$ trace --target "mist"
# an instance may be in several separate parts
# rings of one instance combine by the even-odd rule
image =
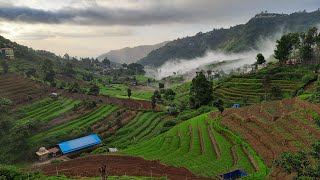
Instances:
[[[246,64],[252,64],[256,61],[256,57],[258,53],[262,53],[267,60],[273,53],[276,46],[276,40],[280,38],[283,33],[279,33],[269,38],[262,38],[258,39],[256,43],[260,49],[257,50],[253,49],[249,51],[241,53],[227,53],[220,51],[209,51],[202,57],[198,57],[190,60],[182,59],[169,60],[164,64],[160,67],[156,68],[145,67],[147,77],[148,76],[160,80],[160,79],[171,76],[175,73],[178,75],[184,75],[185,79],[188,80],[195,76],[195,71],[204,70],[208,70],[207,65],[224,61],[241,60],[230,64],[219,66],[217,70],[222,70],[228,73],[230,70],[238,68]],[[210,70],[215,70],[214,68]]]

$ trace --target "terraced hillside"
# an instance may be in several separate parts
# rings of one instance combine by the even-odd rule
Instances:
[[[142,156],[149,160],[158,160],[162,163],[175,166],[184,167],[188,169],[197,175],[207,177],[213,177],[233,169],[240,168],[251,174],[257,171],[260,176],[264,176],[266,172],[264,164],[246,144],[230,132],[217,125],[212,125],[213,121],[209,119],[207,114],[203,114],[182,123],[174,127],[169,131],[150,140],[131,147],[121,152],[125,154],[135,156]]]
[[[319,118],[320,108],[318,105],[311,104],[306,101],[296,98],[292,99],[289,99],[241,108],[233,108],[225,110],[222,117],[219,117],[217,113],[212,113],[210,117],[222,120],[221,121],[222,125],[234,132],[240,134],[250,145],[265,161],[269,167],[272,167],[272,161],[280,156],[281,153],[286,152],[295,152],[299,150],[307,150],[314,141],[320,138],[320,127],[315,124],[315,119]],[[271,173],[271,178],[278,179],[280,178],[285,179],[290,179],[290,176],[284,174],[277,170],[276,170]]]
[[[50,88],[47,87],[41,84],[34,83],[32,80],[19,76],[13,74],[9,74],[7,75],[1,75],[0,78],[0,96],[3,97],[7,98],[11,100],[16,104],[20,104],[25,103],[31,100],[40,99],[46,96],[50,93]]]
[[[139,112],[133,120],[132,120],[126,125],[117,131],[114,135],[109,138],[106,139],[105,143],[111,146],[113,146],[119,148],[123,148],[128,146],[129,145],[136,144],[150,139],[160,134],[163,128],[164,123],[168,120],[172,118],[164,113],[160,112]]]
[[[247,104],[255,104],[260,102],[264,99],[266,94],[263,86],[262,79],[239,78],[232,78],[232,79],[215,88],[213,93],[214,97],[219,98],[225,102],[230,104],[234,103],[238,103],[242,104],[245,98],[247,99]],[[299,89],[304,84],[298,82],[283,80],[271,80],[270,86],[279,86],[283,93],[284,97],[290,97],[292,93]]]
[[[29,142],[33,144],[40,143],[38,142],[43,142],[47,139],[54,138],[52,137],[62,136],[62,134],[65,134],[73,131],[74,130],[87,130],[84,128],[88,128],[91,125],[105,118],[118,109],[120,109],[118,107],[109,105],[103,105],[96,110],[88,114],[77,119],[72,120],[68,122],[55,127],[43,132],[37,134],[29,138]]]

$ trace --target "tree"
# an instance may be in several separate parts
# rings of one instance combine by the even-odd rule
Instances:
[[[9,99],[4,98],[0,97],[0,115],[3,114],[7,113],[9,111],[12,104],[12,101]]]
[[[73,68],[73,64],[71,62],[67,62],[64,67],[63,69],[63,73],[68,76],[72,76],[75,72]]]
[[[164,83],[159,83],[159,89],[163,89],[165,87]]]
[[[43,80],[47,82],[53,83],[54,81],[55,71],[53,69],[53,65],[52,61],[48,60],[44,60],[44,61],[41,68],[44,73],[44,77]]]
[[[36,76],[36,71],[38,71],[34,68],[29,68],[25,73],[27,77],[34,76],[32,77]]]
[[[107,66],[108,67],[110,67],[111,63],[111,62],[106,56],[102,62],[102,63],[106,69]]]
[[[265,57],[260,53],[256,55],[258,56],[256,58],[257,62],[255,63],[259,64],[262,64],[266,62]]]
[[[280,87],[278,86],[273,86],[271,89],[271,96],[275,98],[281,98],[283,94],[282,95],[282,91]]]
[[[132,92],[130,88],[129,89],[128,87],[127,92],[129,98],[129,100],[132,94]]]
[[[292,49],[291,38],[289,34],[285,35],[283,35],[280,40],[277,40],[276,50],[274,52],[276,60],[277,59],[283,64],[285,64],[287,59],[288,59]]]
[[[3,69],[3,73],[6,74],[8,73],[9,68],[8,64],[6,60],[3,60],[1,63],[1,65]]]
[[[89,94],[95,95],[99,94],[100,90],[99,86],[98,86],[95,84],[91,85],[91,87],[89,89]]]
[[[151,98],[151,103],[152,109],[153,111],[156,106],[156,99],[153,95]]]
[[[220,113],[223,113],[224,109],[225,108],[221,105],[217,107]]]
[[[301,36],[302,40],[302,44],[300,49],[300,53],[302,60],[306,63],[310,63],[312,59],[314,54],[313,47],[316,43],[316,39],[318,34],[317,35],[318,29],[315,27],[311,28],[310,28],[307,34],[302,34]]]
[[[190,94],[189,103],[192,108],[198,108],[203,105],[205,105],[212,101],[213,97],[212,96],[213,87],[212,86],[212,82],[208,81],[205,76],[202,72],[198,72],[195,78],[193,78],[192,83],[190,89]]]

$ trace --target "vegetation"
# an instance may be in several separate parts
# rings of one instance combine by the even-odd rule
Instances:
[[[294,154],[287,152],[289,153],[284,153],[280,158],[274,161],[275,166],[280,167],[286,172],[290,174],[295,172],[296,178],[297,179],[317,179],[320,175],[320,141],[319,141],[312,145],[311,150],[310,152],[306,152],[300,151]]]
[[[206,79],[205,75],[201,72],[199,72],[194,79],[193,77],[192,83],[190,89],[190,93],[189,102],[191,107],[194,108],[198,108],[203,105],[206,105],[212,101],[212,83]]]

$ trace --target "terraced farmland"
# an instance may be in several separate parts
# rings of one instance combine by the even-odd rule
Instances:
[[[30,138],[29,139],[30,142],[35,143],[43,141],[51,137],[56,136],[60,134],[66,133],[75,129],[86,128],[98,121],[103,119],[110,115],[111,113],[115,111],[120,108],[114,106],[108,105],[103,105],[95,111],[88,114],[80,118],[72,120],[64,124],[55,127],[49,130],[35,135]]]
[[[309,146],[320,138],[320,127],[315,124],[315,118],[319,117],[320,111],[319,106],[307,102],[300,99],[295,98],[293,99],[289,99],[241,108],[231,108],[224,111],[221,123],[232,131],[241,135],[250,145],[266,162],[269,167],[272,167],[272,161],[276,159],[284,152],[295,152],[299,150],[306,150],[311,147]],[[272,171],[271,178],[278,179],[283,177],[279,171]],[[214,118],[218,118],[218,113],[213,113],[210,115]]]
[[[248,99],[248,104],[255,104],[259,102],[260,102],[261,95],[263,98],[265,94],[265,92],[262,83],[262,79],[258,79],[236,78],[232,78],[230,81],[226,82],[221,86],[216,88],[213,93],[214,96],[221,99],[222,100],[226,103],[243,103],[243,99],[246,98]],[[302,83],[292,82],[294,81],[278,80],[272,80],[271,82],[271,86],[279,86],[281,89],[285,97],[290,97],[292,93],[298,89],[302,86]]]
[[[57,100],[49,99],[49,98],[33,104],[28,107],[26,107],[22,109],[26,114],[26,116],[18,120],[19,121],[17,122],[22,124],[28,121],[33,121],[37,120],[38,123],[44,123],[60,115],[69,111],[76,105],[80,103],[80,101],[74,101],[71,99],[61,99]]]
[[[106,143],[111,145],[115,147],[122,148],[126,147],[129,145],[136,144],[143,141],[148,140],[160,134],[164,124],[167,120],[171,118],[171,117],[161,112],[139,112],[134,119],[130,121],[127,125],[118,130],[114,135],[107,139],[106,138]]]
[[[239,139],[235,139],[235,135],[225,132],[217,126],[212,125],[213,121],[209,119],[207,114],[204,114],[186,121],[179,125],[174,127],[169,131],[150,140],[128,148],[122,152],[127,155],[142,156],[149,160],[158,160],[162,163],[175,166],[184,167],[188,169],[197,175],[208,177],[213,177],[221,173],[238,168],[240,168],[251,174],[255,172],[255,170],[265,170],[264,165],[259,158],[247,150],[248,146]]]
[[[13,74],[9,74],[7,75],[1,75],[0,78],[0,96],[3,97],[8,98],[14,102],[16,104],[21,104],[27,102],[31,100],[40,99],[46,96],[47,96],[50,91],[50,89],[44,85],[35,83],[32,80],[25,78]]]

